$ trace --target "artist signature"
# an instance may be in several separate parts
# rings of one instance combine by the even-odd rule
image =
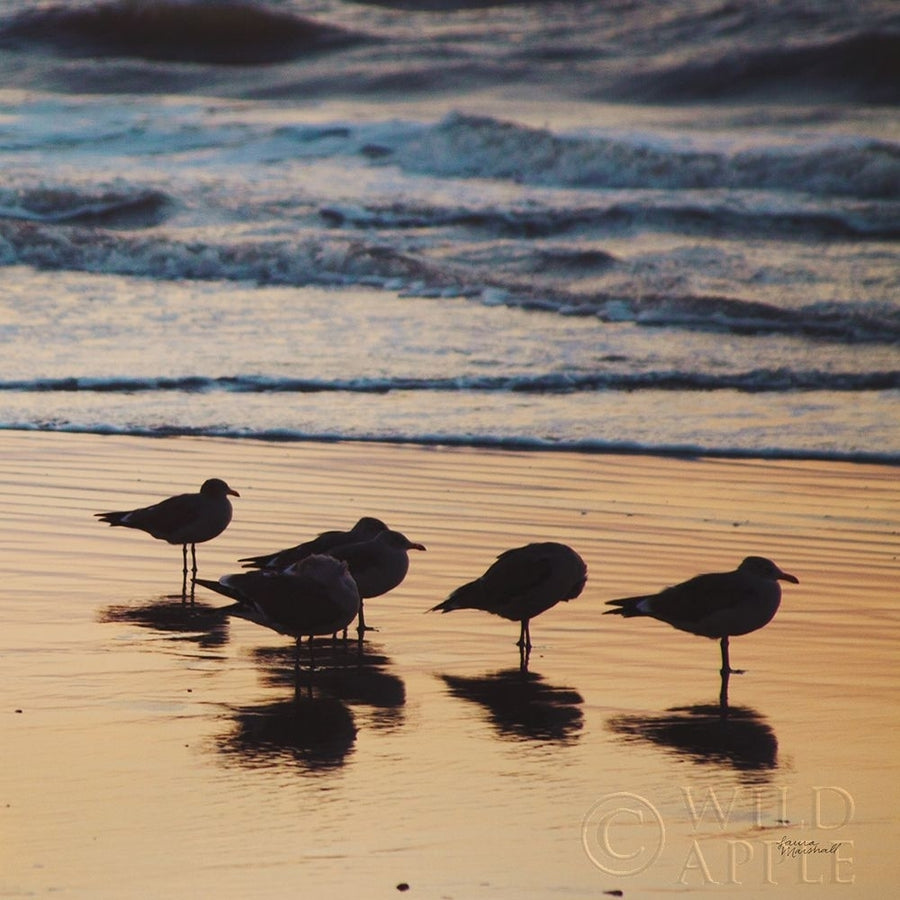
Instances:
[[[794,858],[805,855],[826,854],[836,854],[839,848],[844,842],[840,841],[827,843],[822,843],[813,839],[790,839],[784,836],[775,845],[783,857],[790,857]]]

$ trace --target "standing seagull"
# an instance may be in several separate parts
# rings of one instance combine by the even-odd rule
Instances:
[[[531,544],[503,552],[482,576],[456,589],[447,599],[430,610],[444,613],[459,609],[479,609],[521,623],[519,642],[521,668],[526,669],[531,648],[529,620],[560,602],[574,599],[581,594],[587,580],[587,568],[582,558],[569,546],[554,542]]]
[[[228,496],[241,496],[221,479],[213,478],[203,482],[199,493],[177,495],[150,506],[129,511],[99,513],[95,514],[100,520],[114,526],[121,526],[138,529],[171,544],[181,544],[183,553],[183,574],[182,597],[187,595],[187,546],[191,546],[192,564],[192,594],[197,572],[196,549],[194,545],[213,539],[223,532],[232,519],[232,508]]]
[[[360,596],[359,615],[359,633],[361,638],[367,628],[364,617],[364,600],[380,596],[396,588],[406,577],[409,567],[408,550],[426,551],[426,547],[420,543],[413,542],[402,533],[391,530],[384,530],[371,539],[343,544],[333,547],[327,551],[329,555],[346,563],[350,573],[358,587]]]
[[[346,563],[325,555],[312,555],[292,565],[282,573],[268,571],[246,572],[223,576],[218,582],[198,579],[197,583],[237,601],[234,606],[226,608],[227,613],[249,620],[282,634],[294,637],[296,642],[295,661],[295,678],[299,672],[300,643],[303,637],[309,637],[310,667],[314,667],[312,639],[315,635],[331,634],[347,627],[359,612],[360,598],[356,584],[350,575]]]
[[[344,532],[335,530],[323,532],[313,539],[283,550],[267,554],[243,558],[238,560],[247,568],[284,570],[292,564],[314,554],[327,553],[336,546],[372,539],[389,527],[379,519],[369,516],[360,518],[350,530]]]
[[[697,635],[720,640],[722,662],[720,704],[724,710],[727,706],[728,675],[741,671],[731,669],[729,658],[729,637],[746,634],[761,628],[770,622],[779,608],[781,597],[780,580],[798,584],[798,578],[781,570],[773,561],[761,557],[751,556],[744,559],[735,571],[725,573],[703,574],[654,594],[613,600],[607,603],[617,608],[604,612],[625,617],[648,616],[667,623],[678,629]]]

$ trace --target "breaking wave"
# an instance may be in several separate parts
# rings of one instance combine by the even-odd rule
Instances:
[[[448,176],[510,179],[519,183],[584,188],[636,188],[670,190],[721,189],[777,190],[880,199],[900,197],[900,146],[882,141],[851,141],[799,147],[761,147],[731,152],[710,149],[688,150],[638,137],[631,139],[565,135],[486,117],[454,113],[395,150],[389,158],[408,170]]]
[[[239,393],[275,393],[298,394],[335,392],[384,394],[392,391],[566,393],[614,390],[627,391],[649,390],[694,391],[726,390],[753,393],[795,391],[876,391],[900,389],[900,371],[853,373],[793,370],[784,368],[722,375],[673,371],[626,373],[561,374],[440,378],[411,378],[403,377],[324,380],[247,375],[213,377],[195,376],[145,378],[139,377],[74,377],[0,381],[0,392],[82,392],[131,394],[145,392],[210,393],[220,391]]]

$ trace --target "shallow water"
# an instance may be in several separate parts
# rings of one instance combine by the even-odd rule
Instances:
[[[823,463],[686,460],[484,451],[182,439],[148,440],[11,433],[4,435],[0,479],[5,525],[0,553],[6,584],[0,604],[4,739],[0,744],[4,831],[0,883],[8,896],[61,892],[77,897],[170,896],[283,896],[301,889],[321,896],[386,897],[406,883],[418,896],[461,897],[659,896],[688,891],[719,895],[868,897],[885,893],[896,880],[897,693],[896,516],[900,497],[890,468]],[[293,701],[290,642],[240,620],[224,622],[210,593],[188,610],[166,593],[180,584],[180,553],[138,534],[109,530],[90,518],[98,508],[153,500],[215,471],[242,493],[230,530],[200,550],[201,575],[234,571],[237,556],[275,548],[370,511],[427,545],[399,590],[371,603],[364,663],[324,645],[313,700]],[[798,577],[768,628],[732,642],[734,714],[726,726],[708,711],[718,692],[718,647],[655,622],[602,619],[603,600],[663,586],[703,570],[727,568],[748,552],[766,553]],[[516,625],[468,611],[439,617],[422,612],[506,548],[535,539],[565,539],[590,566],[584,595],[535,619],[530,678],[517,672]],[[791,858],[786,841],[814,841],[831,852]]]
[[[422,443],[706,452],[727,455],[895,460],[900,446],[900,419],[894,414],[898,347],[849,343],[822,355],[823,345],[795,335],[770,336],[761,347],[757,336],[649,328],[632,322],[603,323],[596,318],[472,303],[464,298],[408,298],[386,290],[262,287],[206,282],[165,282],[78,273],[41,273],[18,267],[5,270],[0,296],[0,331],[9,349],[0,362],[0,423],[3,427],[154,435],[197,434],[282,439],[337,438]]]

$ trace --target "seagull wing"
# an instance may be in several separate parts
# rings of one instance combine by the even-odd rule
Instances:
[[[165,540],[171,534],[193,524],[202,515],[203,503],[200,494],[182,494],[165,499],[156,504],[135,510],[123,517],[121,524],[146,531],[154,537]]]
[[[716,614],[735,608],[746,598],[742,588],[741,580],[735,572],[698,575],[684,582],[664,589],[656,594],[610,601],[612,605],[635,609],[638,613],[652,616],[662,621],[680,626],[697,624]]]

